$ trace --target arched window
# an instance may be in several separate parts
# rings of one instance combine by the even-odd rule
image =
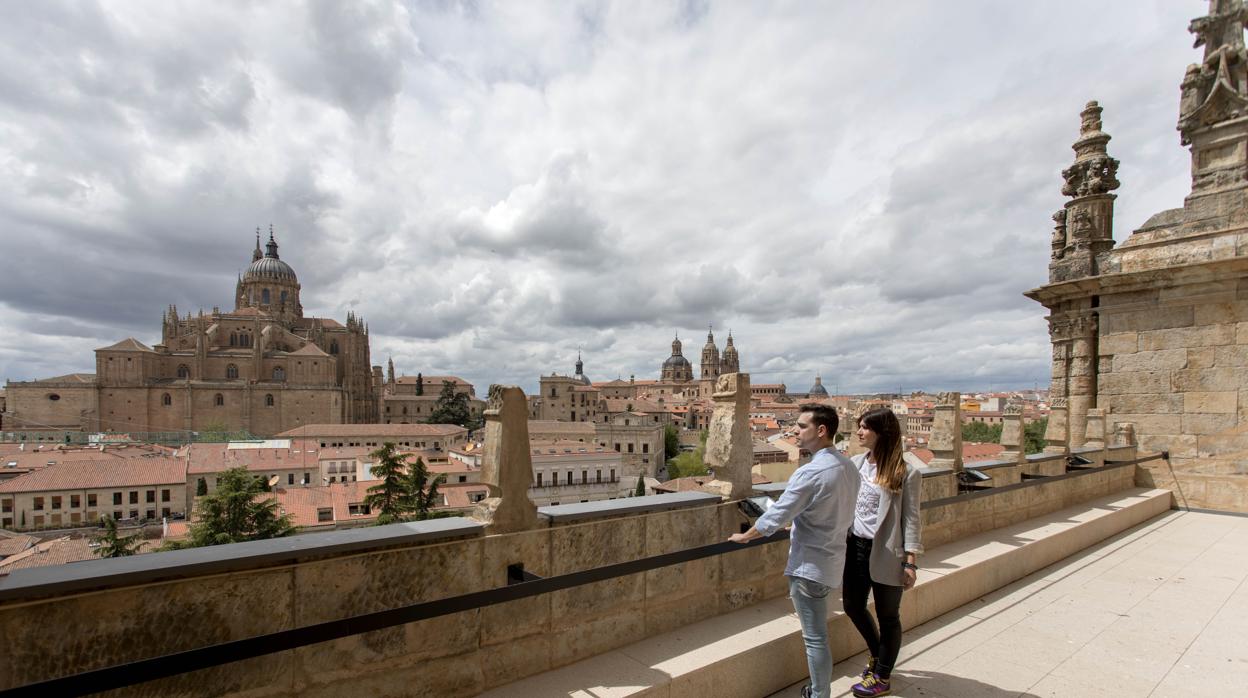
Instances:
[[[190,374],[189,367],[184,364],[180,364],[177,369],[177,377],[181,379],[189,378]]]
[[[271,394],[266,394],[265,399],[265,407],[273,407],[275,403],[274,402],[274,396]]]
[[[330,344],[329,352],[331,355],[335,355],[339,354],[339,346],[337,340],[332,340]]]
[[[214,397],[215,405],[219,407],[224,405],[224,399],[222,394],[218,393]]]
[[[262,290],[262,304],[268,305],[271,301],[271,297],[270,290],[266,288]]]
[[[283,304],[287,303],[288,293],[286,290],[282,290],[280,294],[280,302]]]
[[[164,393],[162,396],[162,406],[171,406],[172,402],[172,396],[168,393]]]
[[[273,380],[280,381],[285,381],[285,372],[283,367],[278,366],[273,369]]]
[[[238,367],[234,364],[228,364],[226,368],[226,379],[238,379]]]
[[[556,393],[556,388],[552,386],[550,397],[552,397],[553,398],[557,396]]]
[[[231,346],[237,346],[238,342],[238,335],[235,333],[230,333],[229,344]]]

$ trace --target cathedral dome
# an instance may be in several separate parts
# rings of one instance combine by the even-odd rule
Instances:
[[[244,275],[244,280],[259,279],[263,278],[288,280],[293,282],[297,281],[294,270],[285,262],[275,257],[266,256],[251,263]]]
[[[674,368],[678,367],[683,368],[687,367],[691,369],[691,363],[682,355],[673,355],[663,362],[663,368]]]
[[[815,378],[815,383],[809,390],[807,395],[814,396],[820,396],[824,397],[828,396],[828,392],[822,384],[820,375]]]
[[[591,386],[592,382],[588,377],[584,375],[583,362],[578,351],[578,358],[575,367],[576,371],[573,380],[585,386]]]

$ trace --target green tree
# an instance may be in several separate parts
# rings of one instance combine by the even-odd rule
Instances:
[[[1002,424],[991,425],[978,421],[970,421],[964,423],[962,429],[962,439],[966,442],[989,443],[1000,443],[1003,428]]]
[[[377,524],[382,525],[402,521],[411,504],[408,494],[407,470],[406,455],[398,453],[395,442],[385,442],[381,448],[369,454],[377,461],[370,469],[371,473],[382,481],[378,484],[369,488],[365,500],[371,510],[378,512]]]
[[[644,475],[639,475],[637,479],[637,485],[633,496],[641,497],[646,495],[646,490],[645,486]]]
[[[669,424],[664,427],[664,457],[665,461],[675,457],[679,452],[679,430],[675,425]]]
[[[199,547],[280,537],[292,534],[295,530],[288,516],[278,512],[278,504],[275,499],[264,497],[264,481],[248,472],[244,466],[227,470],[220,475],[215,492],[199,498],[195,522],[190,528],[190,540],[172,547]]]
[[[100,546],[94,551],[97,556],[107,558],[131,556],[136,554],[141,544],[140,536],[136,534],[128,536],[119,536],[116,520],[109,516],[105,516],[101,518],[104,526],[104,532],[94,539]]]
[[[684,452],[668,461],[668,478],[672,479],[707,474],[708,470],[704,462],[704,457],[708,433],[704,430],[701,434],[700,444],[694,451]]]
[[[200,476],[197,481],[196,487],[196,491],[195,495],[198,497],[202,497],[208,493],[208,489],[206,479]]]
[[[428,470],[422,459],[418,457],[415,463],[409,464],[406,482],[407,489],[406,500],[410,503],[408,511],[412,513],[417,521],[430,518],[432,509],[439,502],[438,495],[438,487],[445,482],[446,474],[438,474],[430,479]]]
[[[465,427],[471,431],[481,427],[479,420],[470,413],[469,399],[466,394],[457,392],[454,383],[450,381],[444,381],[440,394],[434,405],[427,423],[434,424],[453,424]]]
[[[1047,429],[1048,417],[1034,421],[1025,425],[1024,430],[1024,450],[1026,454],[1038,453],[1044,450],[1046,443],[1044,436]]]

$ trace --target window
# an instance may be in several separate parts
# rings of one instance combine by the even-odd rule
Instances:
[[[603,470],[599,469],[596,472],[596,482],[601,484],[602,480],[602,471]]]
[[[273,369],[273,380],[278,381],[285,381],[285,372],[283,367],[278,366]]]
[[[337,340],[332,340],[330,344],[329,350],[329,354],[334,355],[339,354],[339,346]]]
[[[539,472],[536,475],[536,487],[543,487],[543,473]],[[10,511],[6,507],[5,511]],[[7,507],[7,500],[6,505]]]
[[[558,396],[557,395],[556,388],[552,387],[550,397],[554,398]]]
[[[35,515],[33,518],[33,525],[40,528],[44,523],[44,517],[41,515]]]
[[[170,393],[164,393],[162,396],[162,406],[171,406],[172,400]]]
[[[610,472],[610,480],[611,482],[615,482],[617,481],[615,469],[611,469]]]
[[[614,445],[614,449],[617,453],[621,451],[621,444],[619,443],[615,443]]]
[[[148,509],[145,513],[147,519],[151,520],[156,518],[154,513],[156,513],[154,509]]]
[[[262,304],[271,304],[271,296],[270,289],[266,288],[262,290]]]
[[[215,406],[220,407],[224,405],[224,399],[222,394],[218,393],[214,397]]]
[[[130,491],[129,494],[129,504],[137,504],[139,495],[138,491]]]
[[[647,443],[643,443],[642,446],[642,453],[644,454],[649,453],[649,444]]]
[[[581,484],[588,484],[588,477],[587,470],[582,470],[581,475]]]
[[[237,333],[230,333],[229,344],[231,346],[237,346],[238,342],[238,338]]]
[[[70,500],[70,508],[76,509],[81,507],[81,499],[80,495],[71,495]]]
[[[629,443],[628,445],[627,443],[627,452],[631,454],[632,453],[634,453],[634,445],[633,443]]]
[[[461,476],[458,476],[458,482],[463,483],[467,482],[467,476],[463,475],[459,475]]]
[[[131,519],[137,519],[139,515],[139,514],[138,510],[130,510],[129,514]]]
[[[55,510],[62,508],[62,496],[51,496],[51,508]]]
[[[146,493],[146,503],[152,503],[156,501],[156,490],[147,490]]]
[[[288,485],[292,485],[295,484],[295,477],[294,473],[288,473],[287,482]]]
[[[87,494],[87,505],[89,508],[93,508],[97,506],[97,494]]]
[[[310,483],[310,472],[304,472],[301,484],[306,485]]]
[[[113,504],[114,506],[122,504],[122,496],[123,496],[121,492],[114,492],[113,495]]]
[[[282,290],[280,294],[280,302],[284,305],[287,301],[288,297],[288,293],[286,290]]]
[[[123,512],[118,510],[116,510],[112,512],[112,518],[115,520],[120,520],[122,517]]]
[[[177,369],[176,374],[178,379],[186,379],[190,377],[190,372],[189,367],[185,364],[180,364]]]
[[[11,513],[13,510],[13,499],[5,499],[2,503],[2,511],[5,513]]]
[[[569,470],[566,474],[566,485],[573,485],[573,472]]]
[[[271,394],[266,394],[265,399],[265,407],[274,407],[274,396]]]
[[[34,497],[33,506],[33,510],[40,511],[44,509],[44,497]]]
[[[161,514],[162,518],[168,518],[170,515],[170,509],[166,507],[161,509]]]
[[[228,364],[226,368],[226,379],[238,379],[238,367],[234,364]]]
[[[333,510],[331,506],[326,508],[318,508],[317,513],[317,522],[333,522]]]
[[[163,489],[161,492],[161,502],[167,502],[171,501],[171,492],[167,489]]]

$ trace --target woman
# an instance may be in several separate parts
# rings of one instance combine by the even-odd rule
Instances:
[[[856,697],[886,696],[890,691],[890,677],[898,656],[902,634],[899,611],[903,591],[914,586],[917,572],[916,557],[922,551],[920,510],[921,474],[904,462],[900,425],[894,413],[885,407],[867,411],[858,421],[857,440],[867,451],[851,458],[862,476],[854,522],[849,533],[842,591],[844,609],[868,645],[870,660],[862,675],[862,681],[850,688]],[[868,593],[874,596],[878,627],[867,607]]]

